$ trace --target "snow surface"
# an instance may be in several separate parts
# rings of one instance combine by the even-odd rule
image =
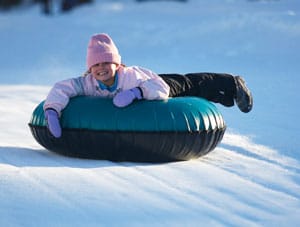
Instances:
[[[0,13],[0,127],[0,226],[209,226],[300,226],[300,169],[299,106],[300,96],[298,91],[300,66],[300,2],[296,0],[274,1],[216,0],[204,1],[190,0],[185,3],[173,1],[149,1],[141,3],[131,0],[103,0],[74,10],[66,15],[58,13],[49,17],[41,15],[39,7]],[[128,65],[141,65],[159,73],[176,72],[180,73],[209,71],[214,72],[227,72],[243,75],[254,95],[254,110],[248,114],[241,113],[236,107],[228,108],[216,105],[222,112],[228,128],[221,145],[207,155],[196,160],[163,164],[122,163],[94,160],[83,160],[61,156],[46,150],[34,140],[27,125],[33,110],[45,97],[50,88],[56,81],[81,75],[85,69],[85,51],[90,34],[105,32],[112,36],[119,48],[124,62]]]

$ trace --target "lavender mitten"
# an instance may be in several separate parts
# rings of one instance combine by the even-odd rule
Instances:
[[[142,93],[140,89],[136,87],[129,90],[122,91],[116,94],[117,95],[113,98],[113,102],[115,106],[120,107],[125,107],[132,103],[135,99],[142,99]]]
[[[47,127],[51,134],[56,138],[62,137],[61,136],[62,132],[61,127],[59,121],[59,117],[57,112],[53,109],[47,109],[45,110],[45,114],[47,125]]]

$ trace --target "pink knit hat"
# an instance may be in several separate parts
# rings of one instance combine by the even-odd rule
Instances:
[[[87,68],[90,69],[90,67],[96,64],[106,62],[111,62],[119,64],[121,64],[121,57],[119,54],[118,50],[113,41],[107,34],[97,34],[92,36],[89,42],[87,50]]]

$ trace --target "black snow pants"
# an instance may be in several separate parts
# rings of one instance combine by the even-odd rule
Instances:
[[[213,102],[222,104],[223,105],[229,107],[234,105],[234,99],[236,92],[236,88],[233,76],[229,74],[221,73],[189,73],[184,75],[180,74],[158,74],[170,87],[170,97],[189,96],[194,96],[201,97]]]

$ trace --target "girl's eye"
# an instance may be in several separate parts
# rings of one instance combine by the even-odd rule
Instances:
[[[92,66],[93,67],[100,67],[101,66],[102,67],[107,66],[111,64],[110,62],[105,62],[101,63],[98,63]]]

